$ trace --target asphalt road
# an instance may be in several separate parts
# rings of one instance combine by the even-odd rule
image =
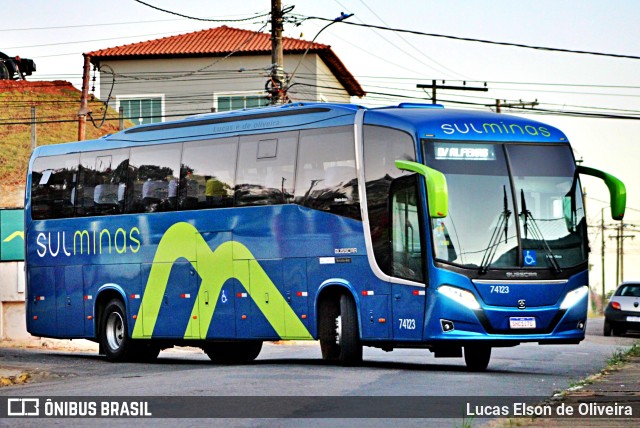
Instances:
[[[0,389],[0,396],[80,396],[84,397],[117,396],[338,396],[342,397],[363,396],[466,396],[535,396],[548,397],[593,373],[600,371],[614,352],[625,349],[637,341],[637,337],[602,337],[602,319],[589,320],[587,339],[579,345],[542,346],[535,344],[526,344],[512,348],[494,349],[488,371],[481,373],[468,373],[462,359],[436,359],[427,350],[396,350],[390,353],[366,347],[363,366],[354,368],[327,366],[321,362],[319,346],[314,342],[296,342],[289,344],[266,343],[255,363],[238,366],[213,365],[203,352],[188,348],[163,351],[155,364],[126,363],[114,364],[92,353],[55,350],[0,348],[0,366],[25,369],[34,374],[34,382]],[[206,425],[222,426],[353,426],[355,420],[285,419],[216,419]],[[437,419],[399,419],[391,423],[397,426],[464,426],[463,420]],[[81,419],[30,420],[34,426],[84,426]],[[157,420],[148,426],[200,426],[205,421],[201,419]],[[30,426],[12,419],[0,420],[0,426]],[[388,426],[391,422],[382,420],[369,420],[368,424],[374,426]],[[92,420],[91,425],[113,425],[114,420]],[[472,426],[476,426],[484,419],[477,419]]]

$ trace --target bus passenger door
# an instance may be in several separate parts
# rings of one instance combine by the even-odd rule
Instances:
[[[406,177],[394,180],[390,190],[391,207],[390,214],[390,230],[391,252],[393,276],[419,283],[424,283],[424,255],[422,249],[422,234],[423,217],[419,201],[416,175]],[[397,284],[392,284],[393,318],[393,335],[395,340],[420,340],[422,336],[425,307],[425,287]]]

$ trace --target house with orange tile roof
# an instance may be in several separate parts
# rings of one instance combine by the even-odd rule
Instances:
[[[122,107],[125,117],[136,123],[151,123],[182,118],[193,114],[267,106],[271,69],[271,34],[222,26],[205,30],[94,51],[84,54],[100,72],[100,93],[102,100],[109,99],[109,105],[116,109]],[[291,102],[350,102],[351,97],[363,97],[365,93],[359,83],[328,45],[283,36],[284,71],[291,79],[288,83],[287,100]]]

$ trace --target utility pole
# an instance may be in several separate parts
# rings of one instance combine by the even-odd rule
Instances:
[[[619,225],[616,229],[616,235],[608,237],[611,239],[616,239],[616,279],[616,283],[618,284],[624,281],[624,247],[623,242],[625,238],[635,238],[635,235],[625,235],[624,232],[625,225],[621,220]]]
[[[281,0],[271,0],[271,30],[272,52],[272,60],[270,82],[267,82],[267,87],[270,88],[271,96],[270,104],[274,105],[283,102],[282,90],[284,83],[284,62],[282,36],[283,26],[283,17]]]
[[[496,106],[496,111],[497,113],[501,113],[501,108],[503,107],[510,108],[514,108],[519,107],[524,108],[528,106],[533,108],[539,104],[537,100],[537,98],[535,101],[531,102],[522,102],[524,101],[520,100],[517,102],[511,102],[507,103],[505,99],[503,104],[500,99],[496,99],[495,108]]]
[[[436,80],[432,80],[431,85],[417,84],[416,87],[424,90],[430,88],[432,93],[431,97],[432,101],[432,105],[437,103],[436,93],[437,89],[449,90],[472,91],[476,91],[487,92],[488,88],[485,83],[485,87],[472,87],[466,86],[466,82],[464,82],[463,86],[455,86],[445,85],[445,81],[442,81],[442,85],[437,85]]]
[[[605,232],[604,215],[604,211],[606,207],[601,208],[601,223],[600,227],[601,237],[601,252],[602,274],[602,303],[601,307],[602,313],[604,313],[605,299],[605,241],[606,243],[604,234]]]
[[[90,70],[90,58],[88,55],[84,55],[83,78],[81,99],[80,108],[78,112],[78,141],[84,141],[86,134],[86,115],[91,112],[88,107],[88,94],[89,90]]]
[[[37,133],[36,124],[36,108],[35,106],[31,106],[31,147],[33,151],[36,147],[37,143],[37,136],[36,131]]]

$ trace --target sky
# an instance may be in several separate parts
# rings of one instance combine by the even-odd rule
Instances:
[[[576,117],[538,112],[526,113],[528,117],[559,127],[570,138],[576,157],[585,164],[614,174],[626,183],[628,192],[627,235],[636,235],[625,239],[625,279],[640,279],[640,143],[640,59],[545,51],[380,30],[345,24],[333,24],[319,35],[316,41],[330,46],[370,95],[352,102],[370,106],[389,105],[407,101],[431,102],[427,94],[416,88],[416,84],[430,84],[433,78],[453,85],[488,86],[489,92],[440,91],[438,96],[446,107],[484,109],[501,99],[503,104],[538,101],[537,108],[555,112],[577,111],[631,117],[627,119]],[[327,22],[303,17],[335,18],[342,12],[355,14],[347,22],[372,25],[466,38],[640,57],[640,2],[625,0],[439,0],[297,0],[283,1],[283,7],[294,6],[288,17],[298,21],[285,24],[284,36],[311,40]],[[80,88],[82,72],[82,53],[90,51],[225,25],[257,31],[264,26],[268,17],[260,17],[241,22],[206,22],[178,17],[151,8],[133,0],[85,1],[55,0],[24,0],[18,3],[0,0],[3,5],[0,23],[0,51],[10,55],[35,59],[37,71],[29,80],[68,80]],[[180,1],[146,0],[150,4],[189,16],[210,19],[233,19],[253,17],[270,11],[270,0],[244,0],[240,2],[193,0]],[[585,178],[588,217],[592,226],[600,225],[602,208],[607,206],[608,193],[604,184],[595,179]],[[592,274],[591,282],[597,289],[601,288],[600,233],[597,226],[590,229]],[[608,237],[615,232],[606,230],[605,235],[606,247],[606,285],[608,289],[615,286],[615,241]],[[503,113],[523,114],[522,109],[503,109]],[[605,217],[605,225],[613,224],[610,218]]]

